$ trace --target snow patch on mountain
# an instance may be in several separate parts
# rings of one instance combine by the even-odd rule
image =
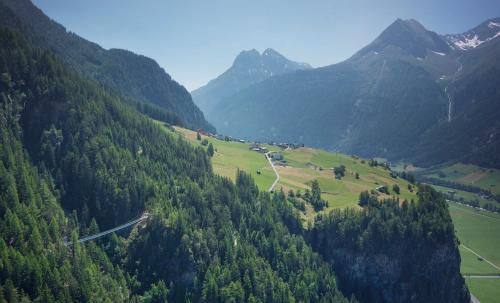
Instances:
[[[480,40],[479,39],[477,35],[475,35],[471,38],[469,38],[459,39],[455,41],[454,42],[455,46],[463,50],[470,49],[474,48],[480,45],[480,44],[484,42]]]
[[[441,56],[445,56],[446,54],[441,52],[431,51],[434,53]]]
[[[483,40],[479,39],[478,35],[475,35],[471,37],[468,37],[464,35],[453,36],[449,38],[452,45],[453,46],[459,49],[464,50],[468,50],[473,49],[484,43],[492,40],[500,36],[500,31],[496,33],[491,37],[489,37]]]
[[[462,50],[470,50],[476,48],[482,44],[492,40],[500,36],[500,20],[496,19],[485,22],[477,27],[469,31],[462,34],[449,35],[443,36],[447,41],[449,45],[455,49]]]
[[[497,22],[490,21],[488,25],[489,29],[490,28],[500,27],[500,23],[495,23]]]

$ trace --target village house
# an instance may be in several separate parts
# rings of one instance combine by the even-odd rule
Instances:
[[[267,153],[268,151],[268,149],[260,146],[258,143],[253,143],[249,144],[249,149],[256,152],[263,153]]]
[[[282,161],[284,159],[283,155],[277,152],[272,152],[270,155],[271,159],[275,161]]]

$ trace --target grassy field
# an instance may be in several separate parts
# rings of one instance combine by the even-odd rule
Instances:
[[[481,261],[477,256],[462,246],[460,246],[459,249],[462,261],[461,264],[461,270],[462,274],[467,275],[482,275],[495,274],[499,274],[500,272],[485,261]]]
[[[500,215],[493,213],[479,210],[455,203],[450,203],[450,211],[458,238],[461,242],[481,256],[496,265],[500,267]],[[458,163],[450,166],[429,170],[425,176],[479,187],[489,190],[494,193],[498,194],[500,190],[500,170],[483,168],[477,166]],[[482,303],[500,302],[500,279],[465,278],[469,289]],[[489,275],[500,274],[500,271],[465,248],[461,244],[460,249],[461,260],[461,272],[465,275]],[[444,192],[454,191],[456,197],[460,197],[467,201],[477,200],[483,206],[488,203],[497,204],[492,200],[488,200],[474,193],[440,186],[432,185],[438,190]]]
[[[397,163],[393,163],[391,164],[391,168],[392,170],[402,172],[402,171],[411,172],[416,172],[422,170],[422,168],[414,166],[414,165],[410,163],[398,162]]]
[[[485,168],[474,165],[459,163],[448,166],[430,170],[426,176],[429,177],[451,181],[463,184],[475,186],[490,190],[493,193],[500,194],[500,170],[496,169]]]
[[[475,200],[479,201],[480,205],[483,206],[488,203],[496,203],[494,200],[486,199],[474,193],[469,192],[450,188],[436,185],[431,185],[438,191],[447,193],[451,191],[454,192],[454,196],[463,198],[466,201],[470,201]]]
[[[500,215],[494,213],[478,210],[462,205],[454,203],[450,203],[449,209],[453,220],[458,238],[464,244],[498,266],[500,266]]]
[[[498,303],[500,296],[500,279],[468,279],[467,277],[466,282],[469,288],[469,291],[482,303]]]
[[[272,151],[279,151],[283,154],[287,165],[277,165],[277,170],[280,175],[280,180],[275,189],[302,191],[310,188],[311,183],[315,178],[319,181],[323,198],[329,202],[329,209],[351,207],[357,207],[357,200],[361,191],[374,189],[381,185],[387,185],[390,190],[390,194],[407,200],[416,199],[415,194],[408,191],[408,182],[400,178],[392,178],[388,170],[378,167],[370,167],[367,161],[346,155],[309,148],[302,148],[282,151],[276,146],[263,145]],[[500,265],[500,215],[477,210],[454,203],[450,203],[450,211],[459,240],[477,253],[495,264]],[[237,169],[246,171],[252,175],[261,190],[267,190],[275,179],[275,175],[264,155],[248,150],[248,144],[244,143],[223,141],[208,137],[202,136],[212,143],[216,151],[212,161],[214,171],[219,174],[230,178],[234,180]],[[472,293],[482,302],[493,302],[500,297],[500,279],[477,279],[467,278],[467,283]],[[462,274],[496,274],[500,272],[489,264],[461,246],[460,252],[462,259],[461,268]],[[474,179],[469,175],[477,173],[472,166],[455,165],[445,169],[446,178],[452,181]],[[487,175],[483,175],[474,181],[476,186],[487,184],[498,184],[497,177],[495,169],[492,174],[487,170]],[[175,133],[179,134],[196,146],[201,146],[200,142],[196,138],[195,132],[181,128],[175,127]],[[339,180],[335,179],[332,168],[343,164],[346,168],[346,176]],[[306,205],[305,220],[313,218],[315,213],[311,206]],[[482,200],[471,193],[454,190],[466,199],[478,198],[482,204]],[[392,184],[398,184],[401,190],[400,195],[396,195],[392,190]],[[450,189],[443,187],[435,187],[439,190],[446,191]],[[359,180],[354,176],[359,173]]]
[[[486,259],[498,266],[500,265],[500,243],[499,239],[500,231],[500,215],[488,212],[476,210],[469,207],[454,203],[449,203],[449,208],[454,224],[457,236],[462,243]],[[467,283],[471,292],[483,303],[489,303],[497,302],[500,297],[500,279],[488,279],[466,278]],[[464,275],[471,274],[498,274],[500,271],[461,246],[460,253],[462,258],[461,271]]]
[[[400,178],[395,179],[391,177],[389,171],[379,167],[370,167],[367,162],[357,158],[337,153],[333,153],[311,148],[299,148],[292,150],[287,150],[282,152],[287,162],[287,166],[277,168],[280,175],[280,181],[277,188],[282,187],[286,190],[290,189],[297,190],[302,190],[309,188],[309,184],[315,179],[319,181],[323,198],[329,202],[329,208],[342,208],[356,206],[360,192],[373,189],[382,185],[387,185],[390,190],[390,194],[408,200],[415,199],[415,194],[408,191],[408,182]],[[343,164],[346,168],[345,176],[340,180],[335,179],[332,168]],[[400,194],[398,195],[392,191],[392,184],[397,184],[400,188]],[[359,179],[354,178],[357,172],[359,175]]]
[[[275,180],[275,174],[264,155],[256,152],[250,151],[247,144],[236,142],[228,142],[202,135],[202,139],[207,139],[209,143],[212,143],[216,152],[212,160],[214,172],[220,175],[228,177],[234,180],[238,169],[245,171],[250,174],[255,180],[258,187],[262,190],[267,190]],[[196,132],[182,128],[175,127],[175,131],[186,138],[196,146],[201,146],[200,141],[196,140]]]
[[[275,189],[302,191],[309,189],[312,181],[317,178],[322,190],[322,197],[329,202],[329,209],[351,207],[357,207],[357,202],[361,191],[374,189],[379,186],[384,185],[389,186],[390,194],[408,200],[416,198],[415,194],[408,191],[408,182],[399,178],[392,178],[389,171],[379,167],[370,167],[366,161],[341,154],[328,152],[321,150],[309,148],[302,148],[282,151],[277,146],[262,145],[272,151],[279,151],[285,156],[286,166],[277,165],[277,170],[280,175],[280,180]],[[219,174],[234,179],[238,168],[252,174],[261,190],[267,190],[275,179],[275,175],[264,155],[256,152],[250,151],[247,143],[228,142],[209,137],[201,136],[212,143],[216,151],[212,161],[214,171]],[[196,132],[176,127],[175,132],[183,136],[196,146],[200,146],[200,141],[196,140]],[[341,180],[335,180],[332,168],[342,164],[346,166],[346,176]],[[391,189],[395,183],[401,188],[399,196]],[[308,212],[307,217],[312,217],[315,212]],[[359,175],[359,179],[354,178],[356,171]],[[381,197],[389,197],[381,193]]]

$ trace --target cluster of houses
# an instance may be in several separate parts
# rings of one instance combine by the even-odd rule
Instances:
[[[269,155],[270,158],[275,161],[283,161],[284,159],[283,155],[277,152],[271,152]]]
[[[280,147],[280,148],[285,150],[286,149],[295,149],[300,147],[304,147],[304,144],[286,143],[269,142],[268,144],[274,146]]]
[[[231,141],[243,143],[246,143],[247,141],[237,138],[233,138],[233,137],[220,134],[214,134],[206,131],[202,129],[199,129],[196,131],[202,135],[207,136],[218,139],[218,140],[227,141]],[[300,147],[304,147],[304,144],[287,143],[269,142],[268,145],[275,146],[279,147],[284,150],[287,149],[295,149]],[[252,150],[263,153],[267,153],[269,151],[265,148],[260,146],[260,144],[255,142],[251,142],[249,148]]]
[[[260,146],[260,144],[256,143],[250,143],[249,145],[249,149],[253,151],[258,152],[264,154],[265,154],[269,152],[267,148]]]
[[[252,141],[249,145],[249,149],[256,152],[264,154],[268,154],[269,157],[274,161],[278,161],[285,162],[283,155],[277,152],[270,152],[267,148],[262,146],[258,143]],[[211,137],[219,140],[226,141],[233,141],[235,142],[246,143],[246,141],[242,139],[234,138],[230,136],[226,136],[221,134],[215,134],[207,132],[201,128],[196,131],[202,135]],[[304,144],[284,143],[270,142],[269,145],[279,147],[284,150],[289,149],[295,149],[300,147],[304,147]]]
[[[266,148],[259,145],[261,144],[256,143],[253,143],[249,144],[249,149],[256,152],[264,154],[267,154],[269,158],[270,158],[274,161],[283,161],[284,159],[283,155],[281,153],[277,152],[268,152],[270,151]]]
[[[304,144],[299,144],[301,145],[290,143],[279,143],[271,142],[267,145],[275,146],[279,147],[284,150],[291,149],[295,149],[300,147],[304,147]],[[263,153],[267,153],[268,149],[264,147],[262,147],[259,143],[253,142],[249,144],[249,149],[258,152]]]
[[[246,141],[242,139],[234,138],[233,137],[220,134],[214,134],[206,131],[202,129],[199,129],[196,131],[202,135],[210,137],[223,141],[232,141],[236,142],[245,143]]]

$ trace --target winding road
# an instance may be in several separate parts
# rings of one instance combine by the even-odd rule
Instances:
[[[271,166],[275,173],[276,177],[275,181],[273,182],[268,191],[271,192],[272,192],[277,183],[279,182],[280,178],[280,177],[274,165],[270,156],[270,153],[266,153],[265,155],[269,162]]]

